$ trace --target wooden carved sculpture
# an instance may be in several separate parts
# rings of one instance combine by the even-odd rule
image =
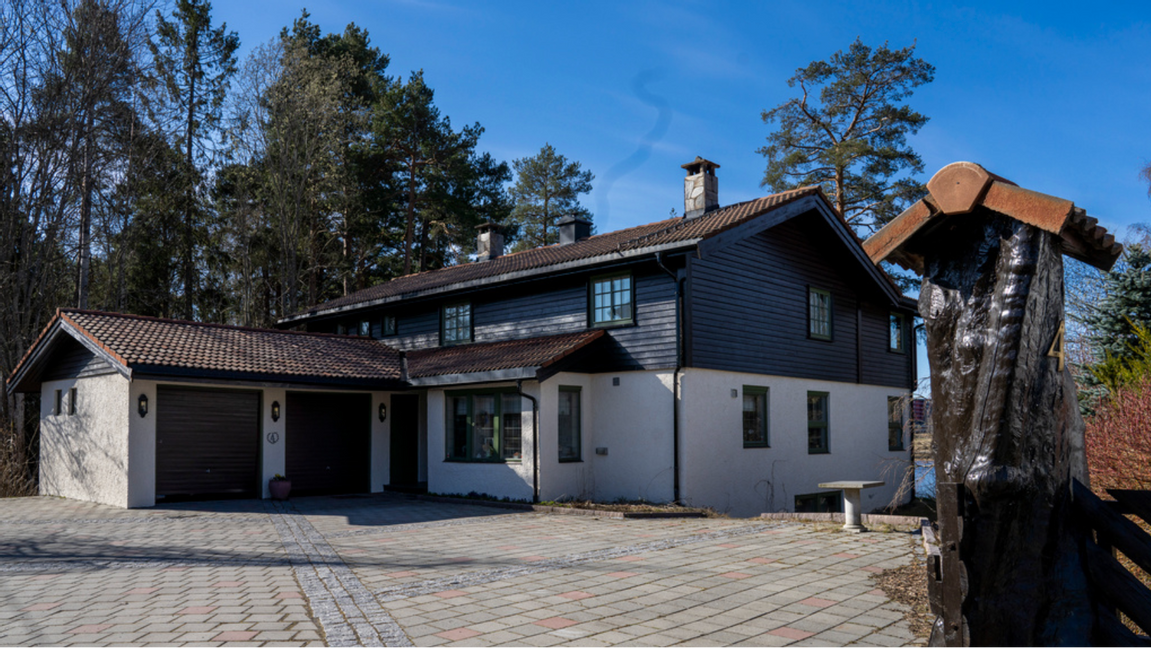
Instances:
[[[941,545],[936,623],[931,638],[931,645],[1091,645],[1094,617],[1082,555],[1084,530],[1074,524],[1070,509],[1071,479],[1088,483],[1082,420],[1078,411],[1075,386],[1062,356],[1064,307],[1063,254],[1108,270],[1122,251],[1120,245],[1072,202],[1025,190],[970,163],[956,163],[943,168],[928,184],[930,193],[866,242],[865,249],[875,262],[888,258],[923,275],[919,306],[925,325],[932,380],[934,450]]]

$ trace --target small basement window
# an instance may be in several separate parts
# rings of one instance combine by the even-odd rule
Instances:
[[[768,424],[768,387],[745,386],[743,388],[743,448],[769,447]]]
[[[621,274],[593,278],[591,284],[591,310],[593,326],[605,326],[620,325],[632,323],[634,319],[632,278],[630,274]]]
[[[894,352],[905,353],[905,318],[903,314],[897,313],[890,313],[890,321],[889,350]]]
[[[828,512],[835,513],[842,512],[842,501],[840,492],[822,492],[795,496],[795,513],[819,513]]]

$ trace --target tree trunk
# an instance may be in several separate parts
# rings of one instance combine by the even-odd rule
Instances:
[[[183,270],[184,298],[184,318],[191,321],[194,316],[194,292],[195,288],[194,269],[194,217],[193,219],[195,166],[193,155],[194,137],[196,78],[190,60],[198,50],[198,41],[199,33],[196,29],[191,35],[191,41],[185,55],[189,66],[187,70],[189,83],[186,131],[185,137],[188,176],[186,189],[184,223]]]
[[[986,210],[971,215],[952,218],[945,230],[931,233],[920,249],[929,250],[918,307],[925,321],[932,380],[934,440],[943,551],[959,557],[942,574],[945,600],[961,601],[961,616],[952,617],[954,626],[937,619],[931,645],[1090,645],[1092,617],[1079,548],[1084,534],[1070,523],[1070,479],[1088,482],[1082,423],[1071,373],[1049,354],[1063,319],[1063,267],[1060,237]]]
[[[416,180],[415,159],[413,157],[408,160],[409,166],[408,199],[406,217],[406,224],[404,250],[403,275],[411,274],[411,258],[414,240],[415,214],[416,190]]]
[[[88,309],[90,260],[91,254],[91,222],[94,158],[95,154],[93,149],[94,107],[89,105],[85,122],[84,167],[82,177],[79,240],[79,270],[77,286],[77,308]]]

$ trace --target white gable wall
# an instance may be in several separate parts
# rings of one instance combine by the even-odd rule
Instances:
[[[99,376],[43,382],[41,387],[40,468],[40,494],[124,507],[128,506],[129,458],[129,435],[126,404],[129,398],[129,381],[119,373]],[[54,412],[56,390],[63,390],[63,411],[59,415]],[[69,415],[70,391],[74,386],[77,390],[76,414]]]
[[[763,512],[794,510],[794,496],[827,491],[818,487],[818,483],[841,480],[883,480],[887,486],[862,491],[862,503],[865,513],[890,503],[910,458],[910,451],[888,451],[887,397],[906,395],[906,391],[896,388],[699,369],[685,369],[681,379],[683,398],[681,425],[682,459],[681,494],[687,505],[706,506],[738,516],[751,516]],[[769,448],[744,448],[742,434],[742,398],[744,385],[768,387]],[[830,454],[807,454],[807,391],[828,392],[830,399],[829,437]]]

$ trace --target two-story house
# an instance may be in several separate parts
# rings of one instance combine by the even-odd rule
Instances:
[[[901,295],[817,188],[805,188],[720,208],[715,164],[699,158],[685,166],[685,216],[592,236],[589,224],[572,218],[562,223],[559,244],[505,255],[498,227],[480,228],[478,261],[401,277],[283,319],[280,332],[63,310],[8,381],[9,390],[42,393],[43,492],[136,506],[179,495],[259,494],[272,473],[287,473],[296,492],[371,491],[422,484],[435,493],[477,493],[520,500],[570,499],[680,501],[738,514],[835,507],[839,496],[816,487],[821,481],[883,478],[889,486],[865,492],[865,509],[888,505],[907,467],[909,444],[903,429],[904,400],[915,382],[914,301]],[[77,445],[105,457],[113,483],[96,483],[70,461]],[[87,393],[102,406],[73,414]]]

